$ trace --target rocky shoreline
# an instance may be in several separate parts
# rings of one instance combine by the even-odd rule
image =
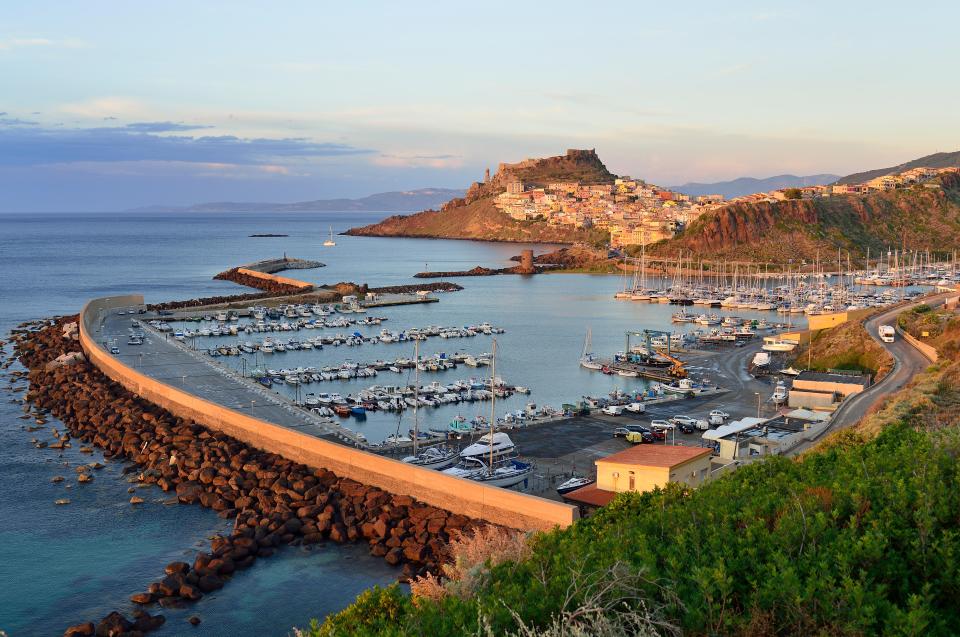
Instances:
[[[176,562],[166,565],[163,576],[130,600],[137,604],[176,607],[198,600],[227,583],[235,574],[286,545],[306,545],[327,542],[368,542],[370,553],[402,568],[401,580],[437,570],[450,537],[486,524],[484,523],[335,475],[324,468],[311,468],[252,447],[229,436],[175,416],[125,390],[79,356],[75,316],[52,320],[13,335],[15,353],[28,371],[30,386],[25,400],[33,406],[31,418],[57,417],[68,429],[59,439],[65,445],[73,437],[103,449],[105,457],[130,462],[124,472],[176,495],[178,502],[212,508],[223,518],[235,520],[231,534],[215,536],[208,551],[198,553],[192,563]],[[132,621],[115,611],[95,623],[87,622],[69,627],[64,635],[139,635],[162,626],[164,617],[137,610]]]
[[[495,269],[486,268],[478,265],[470,270],[462,271],[430,272],[421,272],[414,275],[415,278],[437,278],[460,277],[490,276],[503,275],[526,275],[542,273],[552,270],[559,269],[563,266],[555,265],[544,265],[536,266],[533,272],[524,271],[518,266]]]
[[[412,294],[419,291],[442,292],[450,292],[463,290],[464,288],[457,284],[449,282],[439,282],[424,284],[388,286],[368,289],[371,292],[382,294]]]

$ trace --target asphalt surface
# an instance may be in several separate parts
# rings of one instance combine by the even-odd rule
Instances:
[[[885,397],[903,388],[917,374],[924,371],[931,363],[922,353],[905,340],[898,331],[894,343],[885,343],[880,340],[878,333],[879,326],[886,324],[896,326],[898,315],[924,303],[933,306],[942,305],[947,297],[956,295],[954,291],[921,299],[914,303],[888,310],[865,321],[865,328],[870,336],[894,357],[894,366],[890,373],[880,381],[864,391],[848,399],[835,413],[828,427],[816,438],[793,449],[790,453],[798,453],[808,448],[828,433],[846,428],[860,421],[871,407]]]
[[[114,345],[120,352],[115,357],[140,372],[155,379],[221,405],[279,425],[318,437],[338,441],[326,427],[319,426],[315,417],[281,400],[271,392],[251,382],[242,382],[234,375],[212,361],[177,344],[169,333],[162,335],[142,327],[134,327],[132,321],[144,318],[136,315],[111,313],[102,317],[102,325],[95,336],[107,349]],[[144,345],[127,345],[128,337],[133,330],[145,333]]]

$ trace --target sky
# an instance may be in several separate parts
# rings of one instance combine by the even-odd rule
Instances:
[[[613,2],[425,2],[221,1],[152,3],[97,0],[9,2],[0,16],[0,211],[111,211],[152,204],[183,205],[206,201],[299,201],[429,187],[463,188],[502,161],[561,154],[568,148],[594,148],[612,171],[665,185],[783,174],[848,173],[896,164],[934,152],[960,150],[960,39],[954,35],[960,14],[958,2]]]

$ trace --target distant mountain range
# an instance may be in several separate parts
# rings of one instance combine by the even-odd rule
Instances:
[[[886,175],[897,173],[917,167],[943,168],[960,166],[960,151],[952,152],[939,152],[892,167],[872,170],[849,175],[836,180],[840,184],[851,184],[864,183],[872,179]]]
[[[331,211],[388,212],[411,212],[438,207],[450,199],[463,196],[464,190],[437,188],[425,188],[416,190],[383,192],[356,199],[340,198],[287,203],[251,202],[213,202],[182,206],[172,206],[154,205],[132,209],[127,212],[327,212]]]
[[[677,186],[670,187],[671,190],[692,196],[720,194],[728,199],[760,192],[766,192],[784,188],[808,186],[830,184],[841,177],[830,173],[804,176],[786,175],[779,175],[761,179],[749,177],[744,177],[728,181],[709,183],[692,182]]]

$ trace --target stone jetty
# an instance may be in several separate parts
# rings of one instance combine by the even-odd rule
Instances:
[[[216,280],[228,280],[249,287],[260,289],[273,295],[285,295],[305,292],[312,288],[312,285],[305,283],[298,285],[282,281],[272,275],[260,273],[252,270],[247,271],[243,268],[238,267],[229,269],[214,276]]]
[[[68,316],[16,336],[15,350],[29,371],[30,387],[26,397],[37,415],[51,413],[67,426],[70,436],[103,449],[105,457],[132,462],[124,472],[136,474],[142,484],[153,484],[175,495],[179,503],[203,505],[234,521],[232,533],[215,536],[208,549],[196,555],[192,562],[169,563],[156,581],[130,599],[137,604],[174,607],[193,602],[225,585],[235,574],[286,545],[307,545],[328,542],[366,542],[371,553],[402,569],[402,580],[437,569],[449,538],[485,523],[338,476],[326,469],[310,467],[252,447],[231,437],[177,417],[127,391],[80,357],[69,357],[70,364],[47,367],[48,362],[80,350],[73,332],[63,327],[78,318]],[[96,623],[78,624],[67,629],[66,635],[134,635],[153,630],[163,623],[163,616],[137,611],[131,620],[114,611]]]

